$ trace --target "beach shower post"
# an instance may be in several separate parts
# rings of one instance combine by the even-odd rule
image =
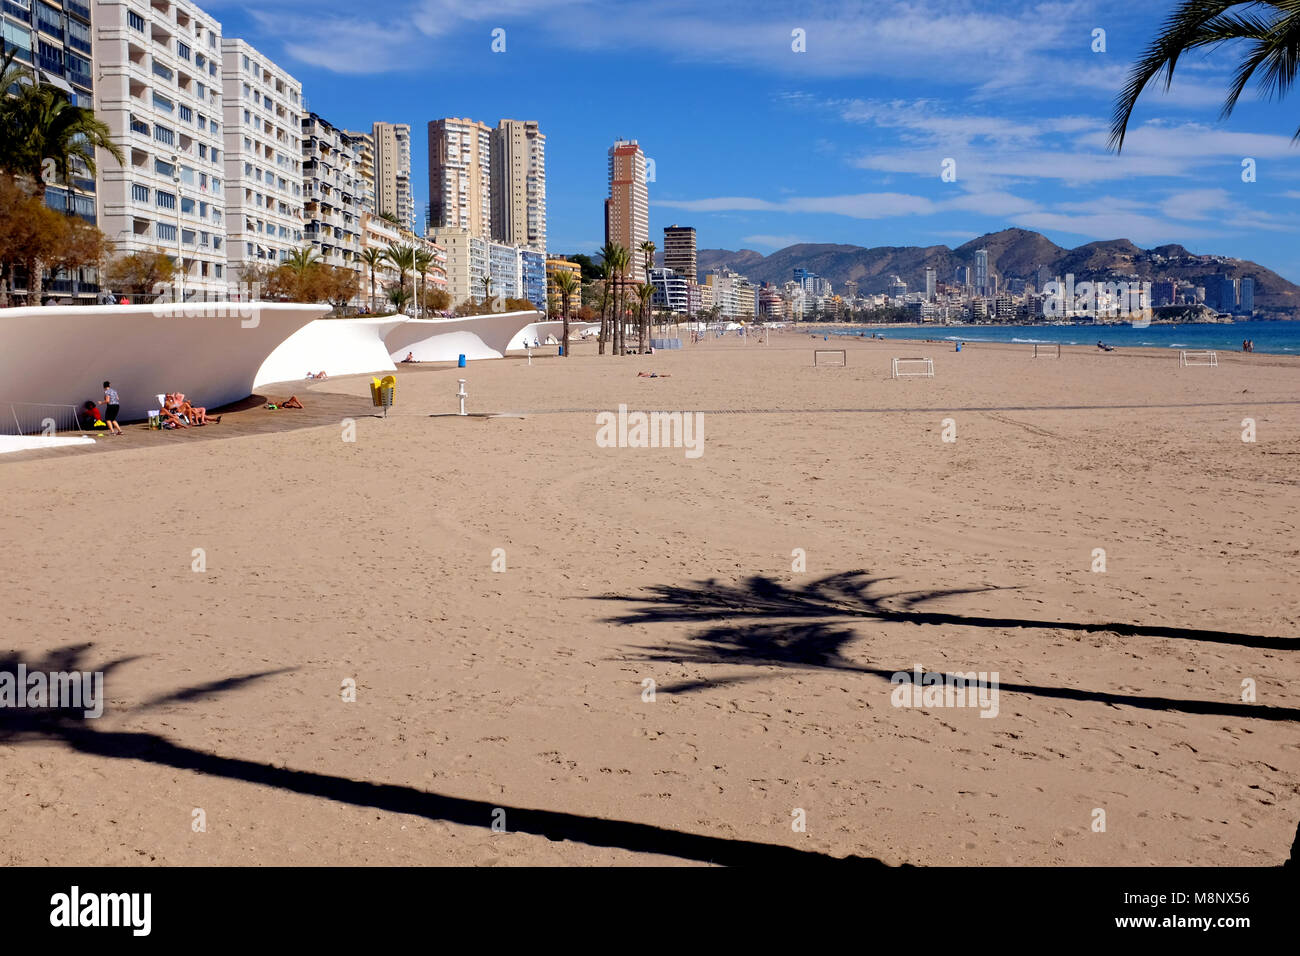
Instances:
[[[465,401],[467,394],[465,387],[466,383],[466,379],[459,379],[459,390],[457,394],[460,406],[459,415],[464,416],[467,414],[465,406]]]

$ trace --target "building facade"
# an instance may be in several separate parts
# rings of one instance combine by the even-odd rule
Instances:
[[[673,225],[664,228],[663,265],[688,281],[693,283],[698,281],[697,266],[697,240],[695,227]]]
[[[546,206],[545,135],[540,133],[538,122],[502,119],[490,137],[490,171],[491,235],[494,240],[546,254]],[[433,196],[433,163],[430,167],[430,195]],[[430,156],[434,155],[431,142]]]
[[[362,179],[359,172],[359,160],[351,142],[343,132],[313,112],[302,118],[304,196],[304,237],[318,253],[321,261],[332,266],[356,269],[361,247],[361,217],[363,213],[358,200]]]
[[[373,123],[372,135],[374,150],[376,212],[381,216],[386,214],[394,216],[402,227],[411,232],[415,231],[416,219],[411,180],[411,132],[409,124]]]
[[[465,228],[475,238],[488,239],[493,235],[492,167],[493,157],[493,132],[486,124],[465,118],[447,118],[431,121],[428,125],[429,200],[428,228]]]
[[[179,262],[175,281],[181,294],[223,296],[227,290],[227,257],[222,125],[222,60],[220,23],[186,0],[94,0],[93,58],[98,72],[94,103],[97,117],[106,123],[127,157],[123,166],[101,151],[98,160],[99,227],[113,241],[117,255],[161,251]]]
[[[227,272],[237,277],[250,267],[276,266],[304,243],[304,217],[301,83],[241,38],[226,38],[221,41],[223,89]]]
[[[645,281],[644,263],[639,251],[641,244],[649,239],[648,212],[648,197],[645,156],[636,140],[627,141],[619,140],[608,150],[608,173],[609,195],[605,203],[605,243],[617,243],[630,252],[628,278],[630,282],[638,284]]]
[[[375,196],[375,160],[373,135],[369,133],[350,131],[343,131],[344,143],[351,149],[356,158],[358,179],[356,201],[357,207],[360,215],[376,213]]]

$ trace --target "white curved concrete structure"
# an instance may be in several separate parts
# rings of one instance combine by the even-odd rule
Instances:
[[[395,316],[345,319],[317,319],[292,334],[268,356],[254,377],[253,388],[271,383],[303,380],[308,373],[326,372],[331,376],[395,371],[395,367],[384,340],[393,330],[407,321],[406,316]]]
[[[439,319],[411,319],[390,332],[385,341],[391,359],[398,363],[411,351],[415,360],[423,362],[456,361],[461,353],[469,360],[502,358],[514,340],[521,339],[523,329],[541,318],[541,313],[536,311],[509,312],[459,318]]]
[[[0,435],[0,454],[32,450],[40,450],[78,445],[95,445],[95,439],[90,437],[19,436],[15,435]]]
[[[507,351],[523,350],[536,341],[546,346],[548,337],[553,337],[554,341],[550,344],[559,344],[563,331],[563,320],[547,320],[531,323],[523,328],[508,344]],[[585,330],[599,330],[599,323],[583,323],[570,321],[570,341],[580,341]]]
[[[329,311],[327,304],[193,302],[128,306],[0,308],[0,402],[80,404],[88,399],[101,400],[103,380],[110,380],[122,399],[121,419],[142,419],[157,406],[156,393],[180,390],[196,403],[212,408],[240,400],[252,394],[256,373],[270,353],[296,331]],[[12,433],[14,426],[0,418],[0,431]]]

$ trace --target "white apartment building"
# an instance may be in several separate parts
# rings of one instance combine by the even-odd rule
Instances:
[[[99,224],[121,255],[155,251],[171,255],[181,264],[175,280],[185,296],[225,296],[230,276],[226,268],[226,228],[222,130],[221,25],[188,0],[95,0],[93,54],[96,70],[95,109],[127,156],[123,166],[102,152],[98,159]]]
[[[373,214],[377,213],[375,198],[375,160],[374,139],[372,134],[354,131],[343,131],[344,143],[352,149],[357,160],[358,180],[357,206],[359,215],[367,213]]]
[[[232,38],[221,40],[222,72],[224,98],[225,181],[228,272],[238,277],[244,266],[276,265],[303,244],[302,104],[300,83],[242,39]]]
[[[482,302],[485,296],[484,279],[489,273],[490,242],[472,234],[467,227],[434,227],[429,230],[430,237],[446,250],[446,272],[447,288],[453,308],[468,300]],[[504,294],[494,281],[493,295]]]
[[[362,189],[359,161],[355,150],[343,132],[313,112],[303,117],[304,235],[318,253],[321,261],[329,265],[355,269],[360,248],[362,211],[358,199]]]

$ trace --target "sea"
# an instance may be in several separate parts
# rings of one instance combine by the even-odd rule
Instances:
[[[957,342],[984,342],[1026,344],[1053,344],[1095,346],[1099,340],[1116,348],[1143,347],[1240,351],[1244,339],[1253,340],[1255,353],[1300,355],[1300,321],[1236,321],[1232,323],[1154,324],[1142,329],[1128,324],[1020,325],[954,325],[907,327],[858,326],[824,331],[828,335],[882,335],[887,338],[908,341],[934,339]],[[798,326],[811,330],[814,326]]]

